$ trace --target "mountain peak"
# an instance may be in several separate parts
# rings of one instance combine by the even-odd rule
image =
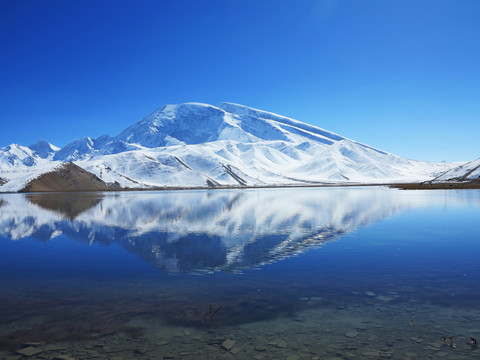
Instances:
[[[214,106],[200,103],[191,102],[174,105],[166,105],[155,111],[143,119],[129,127],[119,134],[116,139],[121,140],[127,143],[132,143],[151,148],[182,144],[197,144],[217,140],[219,133],[225,124],[224,111]]]
[[[61,149],[57,147],[46,141],[42,139],[33,144],[29,145],[28,148],[32,150],[34,154],[44,159],[48,157],[56,152],[60,150]]]

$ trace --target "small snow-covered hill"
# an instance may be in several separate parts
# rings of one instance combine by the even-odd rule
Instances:
[[[0,191],[17,191],[25,186],[26,181],[63,162],[74,161],[77,165],[94,174],[104,181],[131,188],[174,186],[182,187],[280,185],[331,183],[384,183],[428,180],[438,175],[444,168],[444,164],[422,162],[405,159],[346,138],[318,127],[279,115],[237,104],[223,103],[218,106],[196,103],[186,103],[175,105],[166,105],[113,137],[106,135],[96,138],[84,138],[76,140],[59,149],[43,141],[26,148],[15,144],[0,150],[0,175],[7,183],[0,186]],[[29,176],[12,176],[7,172],[17,170],[29,172]]]
[[[451,169],[445,172],[444,172],[434,179],[434,181],[442,182],[443,181],[453,181],[457,182],[470,181],[480,180],[480,158],[472,161],[462,164]]]

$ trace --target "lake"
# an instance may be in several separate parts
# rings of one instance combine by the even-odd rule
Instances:
[[[61,359],[361,359],[462,359],[480,358],[480,351],[476,343],[480,338],[480,190],[405,191],[383,187],[338,187],[334,188],[295,188],[55,194],[0,194],[0,358]]]

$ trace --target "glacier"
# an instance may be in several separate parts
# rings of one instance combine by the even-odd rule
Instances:
[[[14,144],[0,149],[0,192],[19,191],[30,181],[65,162],[72,162],[97,176],[108,184],[114,184],[118,187],[141,189],[173,187],[182,188],[236,186],[266,186],[336,184],[373,184],[428,181],[445,172],[445,163],[425,162],[406,159],[344,137],[324,129],[273,113],[233,103],[222,103],[218,106],[199,103],[184,103],[175,105],[165,105],[115,136],[103,135],[97,138],[87,137],[75,140],[60,149],[43,140],[28,147]],[[449,164],[451,168],[460,164]]]

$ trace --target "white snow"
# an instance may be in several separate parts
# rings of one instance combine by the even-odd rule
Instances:
[[[480,178],[480,158],[457,166],[452,169],[447,171],[443,171],[434,181],[466,181]]]
[[[8,182],[0,187],[0,191],[18,191],[32,178],[54,167],[60,162],[72,161],[106,181],[128,187],[175,186],[183,187],[204,186],[208,184],[229,185],[281,185],[317,183],[376,183],[422,181],[429,180],[440,174],[448,164],[421,162],[402,158],[354,141],[315,126],[272,113],[232,103],[223,103],[219,107],[198,103],[187,103],[175,105],[166,105],[126,129],[114,137],[105,135],[95,139],[88,137],[76,140],[60,149],[48,145],[42,141],[29,147],[14,145],[0,149],[0,178]]]

